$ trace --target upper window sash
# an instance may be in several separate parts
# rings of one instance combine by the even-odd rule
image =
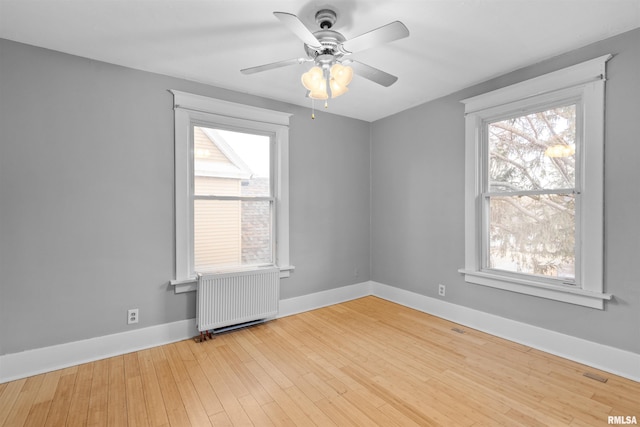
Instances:
[[[604,88],[606,63],[612,56],[607,55],[485,94],[462,100],[465,105],[465,171],[465,267],[459,270],[468,282],[600,309],[604,308],[603,300],[609,300],[612,296],[603,292],[603,206]],[[578,124],[582,137],[582,151],[579,157],[581,176],[577,177],[576,189],[580,196],[582,208],[576,214],[582,234],[578,236],[580,243],[581,270],[578,276],[582,278],[581,288],[547,283],[534,277],[517,277],[483,269],[482,248],[483,215],[485,190],[483,170],[486,156],[483,152],[484,124],[496,118],[522,111],[528,111],[541,105],[549,105],[579,99],[581,106]]]

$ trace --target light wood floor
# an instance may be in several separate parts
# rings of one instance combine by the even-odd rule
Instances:
[[[226,425],[367,426],[439,425],[448,426],[498,425],[607,426],[608,415],[640,416],[640,384],[430,316],[374,297],[368,297],[221,335],[203,343],[186,341],[103,360],[0,385],[0,426],[110,425],[115,426],[222,426]],[[605,384],[582,375],[587,371],[609,379]]]

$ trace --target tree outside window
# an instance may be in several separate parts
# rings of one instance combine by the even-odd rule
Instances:
[[[557,278],[567,282],[574,282],[576,272],[576,167],[576,104],[569,104],[491,122],[486,125],[488,160],[484,198],[487,205],[488,227],[484,236],[487,250],[486,268]]]

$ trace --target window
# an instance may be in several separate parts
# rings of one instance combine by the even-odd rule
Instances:
[[[175,126],[175,228],[176,246],[175,250],[176,276],[172,282],[176,287],[176,292],[195,290],[195,279],[198,272],[234,271],[276,264],[281,270],[281,277],[287,277],[293,267],[289,265],[288,232],[288,128],[289,114],[247,106],[172,90],[174,96]]]
[[[461,270],[467,282],[601,309],[604,301],[612,297],[603,292],[603,141],[605,63],[610,55],[593,60],[486,94],[464,100],[466,117],[465,268]]]
[[[274,264],[274,252],[272,232],[275,228],[273,223],[275,202],[271,177],[272,140],[270,136],[212,128],[193,124],[191,131],[194,143],[193,203],[194,221],[194,268],[196,272],[216,271]]]
[[[483,218],[482,243],[486,257],[482,266],[488,270],[496,270],[553,279],[566,284],[575,285],[576,257],[575,235],[580,233],[575,214],[580,192],[576,187],[576,143],[581,142],[576,132],[576,104],[551,106],[538,111],[519,113],[515,117],[492,120],[484,125],[487,154],[482,161],[486,176],[483,183],[481,215],[487,215]]]

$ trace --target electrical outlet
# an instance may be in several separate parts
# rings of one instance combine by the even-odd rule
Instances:
[[[127,323],[129,324],[133,324],[138,323],[139,319],[139,310],[140,309],[137,308],[133,309],[129,309],[128,312],[128,318]]]
[[[445,285],[441,284],[439,284],[438,287],[438,292],[439,296],[445,297]]]

